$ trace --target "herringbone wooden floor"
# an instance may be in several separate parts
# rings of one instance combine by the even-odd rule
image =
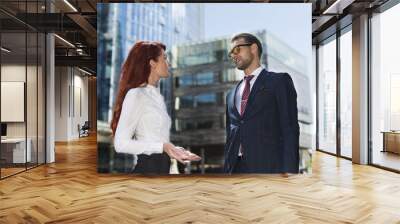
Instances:
[[[400,175],[368,166],[354,165],[349,161],[320,153],[314,155],[313,174],[308,176],[300,175],[286,178],[278,175],[227,176],[153,177],[97,174],[96,169],[96,137],[91,137],[67,144],[56,144],[56,163],[40,167],[7,179],[0,181],[0,223],[224,223],[378,223],[400,223]]]

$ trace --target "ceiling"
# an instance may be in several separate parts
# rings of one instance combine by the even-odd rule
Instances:
[[[357,17],[361,14],[371,12],[388,1],[389,0],[313,0],[312,3],[312,32],[313,44],[319,43],[330,36],[334,34],[339,30],[351,24],[353,17]]]
[[[62,66],[66,65],[73,66],[78,66],[94,74],[96,73],[97,43],[97,23],[96,0],[55,0],[47,1],[47,6],[44,0],[25,1],[11,0],[1,0],[0,5],[0,18],[2,34],[2,46],[7,46],[7,49],[13,49],[7,56],[8,60],[15,60],[28,54],[28,58],[34,56],[37,49],[33,44],[28,44],[25,53],[25,31],[28,31],[28,42],[32,39],[30,32],[36,33],[49,32],[57,34],[55,38],[55,60],[56,66]]]
[[[96,73],[97,43],[97,20],[96,3],[126,2],[128,1],[98,0],[49,0],[47,7],[44,0],[25,1],[11,0],[1,0],[0,5],[0,16],[1,28],[3,32],[17,33],[28,29],[29,31],[52,32],[56,33],[60,38],[55,38],[56,65],[72,65],[79,66],[93,73]],[[249,2],[280,3],[312,3],[312,33],[313,43],[316,44],[335,33],[337,29],[351,24],[352,18],[357,15],[376,8],[389,1],[387,0],[262,0],[253,0]],[[12,38],[11,34],[4,37],[15,41],[14,47],[17,49],[19,44],[24,44],[20,38]],[[205,0],[193,0],[190,2],[201,2]],[[220,2],[220,0],[210,0],[207,2]],[[28,54],[32,51],[28,48]],[[143,2],[153,2],[148,0]],[[51,9],[52,13],[48,13]]]

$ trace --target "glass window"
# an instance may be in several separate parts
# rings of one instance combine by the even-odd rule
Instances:
[[[372,163],[393,169],[400,170],[400,105],[399,101],[400,91],[400,64],[398,59],[398,55],[400,51],[398,24],[400,20],[400,4],[398,4],[380,14],[376,14],[371,18],[372,44],[372,53],[371,57],[372,61],[371,86],[371,117],[372,123],[371,127],[372,141]]]
[[[319,99],[318,106],[319,128],[318,126],[319,134],[318,138],[319,144],[319,149],[332,153],[336,153],[336,41],[335,37],[332,37],[332,40],[324,44],[319,46],[318,51],[318,62],[319,66],[318,77],[318,95]]]
[[[202,85],[213,84],[214,82],[214,73],[212,72],[206,72],[202,73],[199,73],[195,75],[196,79],[196,85]]]
[[[178,60],[178,66],[180,67],[197,65],[201,64],[212,63],[216,61],[216,55],[213,53],[207,52],[203,52],[205,53],[201,53],[192,55],[188,55],[184,57],[180,57]]]
[[[31,153],[30,153],[27,165],[29,167],[34,167],[37,163],[37,149],[38,143],[37,134],[37,121],[38,116],[37,109],[38,101],[37,97],[38,89],[38,77],[39,73],[38,66],[38,50],[36,47],[39,40],[38,33],[34,32],[27,32],[27,48],[31,50],[28,51],[27,72],[27,79],[26,81],[27,85],[26,89],[27,93],[27,122],[27,138],[28,148]]]
[[[215,123],[211,120],[205,120],[203,121],[198,121],[197,124],[197,129],[209,129],[213,127],[213,123]]]
[[[179,99],[180,104],[180,108],[193,108],[194,104],[193,96],[189,96],[191,95],[187,96],[184,96],[180,97],[180,101]]]
[[[1,31],[0,47],[1,59],[0,63],[1,67],[1,83],[0,87],[1,93],[1,115],[2,137],[0,146],[1,154],[0,162],[1,178],[26,170],[26,163],[30,164],[32,157],[32,153],[30,145],[32,144],[31,138],[27,137],[30,131],[30,124],[27,128],[27,120],[25,116],[26,108],[26,100],[30,101],[31,97],[35,97],[32,92],[26,94],[27,88],[27,73],[32,70],[27,64],[27,60],[31,54],[36,52],[36,49],[28,49],[27,44],[29,45],[27,34],[24,29],[16,32],[2,32],[10,27],[4,26]],[[7,15],[0,13],[0,17],[7,18]],[[29,122],[31,117],[29,113],[27,115]],[[25,9],[25,3],[21,3],[24,7],[21,9]],[[31,87],[28,90],[33,91]],[[28,83],[32,87],[31,82]]]
[[[342,35],[340,38],[340,118],[341,136],[340,140],[341,144],[341,155],[347,157],[352,158],[352,34],[351,30]]]
[[[178,83],[178,87],[183,87],[192,86],[193,84],[193,76],[189,74],[185,74],[179,77],[177,77]]]
[[[190,130],[195,130],[196,128],[196,123],[194,121],[188,120],[179,120],[178,125],[179,123],[179,128],[177,129],[183,131]]]
[[[182,108],[193,108],[207,106],[216,105],[223,102],[223,93],[205,93],[207,94],[202,94],[194,96],[190,95],[185,95],[180,97],[176,97],[175,102],[175,108],[179,109]]]
[[[176,127],[176,131],[182,131],[199,130],[210,129],[213,127],[214,121],[213,119],[207,118],[194,118],[190,119],[176,119],[175,122]]]
[[[193,75],[189,74],[185,74],[179,77],[176,77],[175,80],[175,85],[177,88],[181,87],[185,87],[199,85],[207,85],[212,84],[215,82],[214,77],[214,73],[212,72],[202,72],[204,73],[200,73]]]
[[[202,94],[195,96],[195,100],[196,104],[197,107],[206,106],[215,105],[217,102],[217,98],[215,93],[208,93],[206,94]]]

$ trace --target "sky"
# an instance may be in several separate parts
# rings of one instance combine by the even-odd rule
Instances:
[[[205,5],[205,37],[206,39],[224,36],[230,36],[235,33],[248,32],[265,29],[272,33],[302,54],[310,61],[311,59],[312,26],[311,13],[311,3],[234,3],[209,3]],[[312,63],[308,63],[309,71]]]

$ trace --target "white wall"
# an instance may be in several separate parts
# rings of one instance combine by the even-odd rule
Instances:
[[[41,65],[35,66],[15,63],[3,64],[1,67],[1,80],[7,82],[24,82],[26,85],[26,107],[24,101],[22,107],[18,108],[13,108],[9,106],[1,107],[2,113],[17,113],[11,110],[20,110],[19,112],[23,114],[26,112],[26,120],[22,119],[22,122],[7,122],[7,137],[12,138],[24,138],[26,134],[29,141],[31,151],[32,161],[36,162],[37,158],[39,163],[44,163],[44,159],[45,141],[44,136],[45,132],[44,127],[45,123],[44,116],[44,92],[45,94],[44,85],[44,76]],[[24,94],[24,90],[19,90],[20,94]],[[7,95],[2,95],[2,98],[7,97]],[[3,94],[5,89],[1,89]]]
[[[69,141],[78,138],[78,124],[83,125],[88,119],[88,78],[81,72],[78,69],[70,67],[56,67],[56,75],[55,108],[55,120],[56,118],[55,127],[56,125],[55,141]]]
[[[10,64],[6,65],[2,65],[1,68],[1,80],[4,81],[18,81],[25,82],[25,78],[26,70],[25,63],[24,65],[16,64]],[[7,122],[7,137],[25,137],[25,126],[26,128],[25,122]],[[1,108],[1,110],[7,110],[7,108]]]
[[[68,70],[70,70],[66,67],[56,67],[55,70],[55,141],[68,141],[68,127],[67,123],[69,114],[68,113],[68,99],[69,101],[68,92],[68,87],[69,83]]]
[[[25,77],[28,71],[28,83],[31,88],[27,88],[27,106],[30,108],[27,108],[28,134],[29,138],[31,133],[35,133],[36,137],[36,123],[37,119],[36,110],[37,103],[36,94],[36,81],[30,76],[34,73],[36,77],[36,66],[27,66],[19,64],[6,64],[1,66],[1,81],[20,82],[26,82]],[[25,130],[26,122],[7,122],[7,137],[25,137]],[[1,110],[9,110],[9,108],[1,108]],[[38,105],[40,107],[44,105]],[[24,108],[21,109],[24,110]]]

